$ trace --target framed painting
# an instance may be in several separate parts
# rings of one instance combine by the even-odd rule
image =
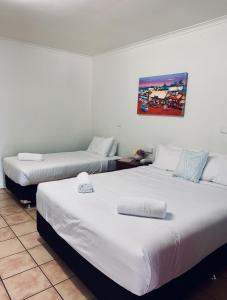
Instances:
[[[139,81],[137,112],[137,113],[144,115],[155,115],[178,116],[184,116],[184,113],[186,101],[186,95],[187,87],[188,73],[177,73],[173,74],[156,76],[140,78]]]

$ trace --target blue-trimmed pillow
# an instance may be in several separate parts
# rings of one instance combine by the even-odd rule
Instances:
[[[198,183],[202,175],[203,171],[208,159],[208,152],[202,151],[197,152],[195,151],[183,150],[181,155],[180,160],[174,172],[174,176],[181,177],[190,181]]]

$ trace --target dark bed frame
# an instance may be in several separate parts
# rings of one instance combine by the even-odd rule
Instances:
[[[36,204],[36,194],[38,185],[36,185],[22,186],[16,183],[12,180],[6,175],[5,176],[5,181],[6,187],[22,204],[27,204],[25,203],[22,202],[25,200],[30,202],[30,203],[26,203],[28,204],[31,206],[35,206]]]
[[[37,227],[38,231],[42,237],[67,264],[97,298],[99,300],[134,300],[138,299],[145,300],[164,300],[168,299],[175,300],[179,300],[184,299],[185,295],[190,294],[190,291],[197,287],[198,288],[202,281],[206,280],[212,276],[219,267],[221,267],[223,262],[227,256],[227,246],[223,246],[205,259],[195,267],[181,276],[160,288],[140,297],[129,292],[117,284],[95,268],[81,256],[57,234],[48,222],[37,212]]]

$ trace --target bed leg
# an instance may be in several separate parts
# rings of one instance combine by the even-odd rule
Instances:
[[[30,208],[31,206],[31,201],[27,200],[20,200],[20,202],[21,204],[26,206],[26,208]]]

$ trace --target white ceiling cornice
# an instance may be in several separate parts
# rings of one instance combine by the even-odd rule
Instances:
[[[217,26],[221,24],[227,23],[227,15],[217,18],[204,22],[187,27],[174,31],[147,39],[121,47],[95,55],[93,55],[93,57],[97,57],[110,54],[111,55],[115,53],[117,54],[118,53],[130,50],[131,49],[132,50],[137,48],[146,46],[156,42],[172,38],[189,34],[196,31],[200,31],[206,29],[206,28],[210,28],[214,26]]]

